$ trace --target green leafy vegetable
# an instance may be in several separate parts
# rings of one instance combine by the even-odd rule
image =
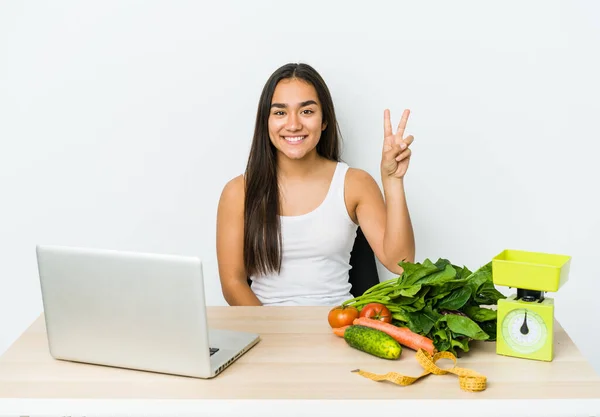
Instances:
[[[429,307],[426,307],[422,310],[417,312],[405,313],[405,315],[407,322],[407,326],[414,332],[425,333],[429,333],[438,320],[441,318],[441,314],[434,311]]]
[[[489,339],[489,335],[486,334],[474,321],[467,317],[455,314],[449,314],[442,317],[438,320],[438,324],[442,321],[446,321],[449,329],[454,333],[462,335],[477,340],[485,340]]]
[[[462,311],[469,317],[473,320],[477,322],[483,322],[491,320],[497,320],[497,311],[489,309],[471,305],[472,306],[465,306]]]
[[[488,340],[496,340],[497,334],[497,321],[496,319],[488,321],[482,322],[479,323],[479,324],[482,330],[486,332],[490,337]]]
[[[464,306],[470,298],[472,291],[469,286],[464,286],[456,289],[447,296],[440,299],[436,306],[440,309],[457,310]]]
[[[446,259],[441,258],[435,263],[428,259],[420,263],[399,262],[404,271],[400,277],[382,282],[370,288],[361,296],[345,301],[343,305],[353,305],[360,310],[369,302],[378,302],[386,305],[392,313],[394,324],[408,327],[414,332],[430,338],[438,351],[450,351],[456,354],[456,348],[466,352],[470,349],[469,344],[470,340],[492,341],[496,340],[497,313],[494,309],[483,307],[496,305],[498,300],[506,297],[495,288],[493,283],[491,262],[472,272],[465,266],[456,266]]]

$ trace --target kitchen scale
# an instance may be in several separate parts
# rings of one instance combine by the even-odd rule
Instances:
[[[516,289],[516,293],[497,301],[497,329],[496,352],[501,355],[552,362],[554,353],[554,300],[545,296],[545,292],[556,292],[568,279],[571,257],[569,256],[507,249],[492,259],[493,284]]]

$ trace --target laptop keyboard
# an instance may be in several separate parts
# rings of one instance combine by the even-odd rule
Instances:
[[[211,356],[219,350],[218,348],[209,348],[210,352],[210,356]]]

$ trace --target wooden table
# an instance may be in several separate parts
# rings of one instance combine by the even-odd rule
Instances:
[[[19,415],[52,414],[89,415],[91,409],[106,415],[117,412],[145,415],[190,411],[197,415],[313,415],[343,412],[366,413],[375,405],[378,413],[410,408],[433,415],[486,415],[570,415],[600,415],[600,379],[558,322],[555,328],[555,358],[553,362],[530,361],[496,355],[494,342],[473,342],[471,351],[458,359],[458,366],[471,369],[487,377],[487,390],[474,393],[461,391],[456,375],[430,375],[409,386],[401,386],[386,382],[375,382],[350,371],[358,368],[376,373],[396,372],[417,377],[424,370],[416,361],[414,351],[405,348],[400,359],[395,361],[383,360],[349,347],[343,339],[333,335],[326,318],[329,307],[208,307],[210,327],[258,332],[262,340],[215,379],[205,380],[53,360],[48,351],[43,315],[39,317],[0,358],[0,415]],[[451,361],[443,360],[437,363],[441,368],[450,367]],[[285,412],[268,404],[280,404],[285,404]],[[489,400],[482,403],[472,400]]]

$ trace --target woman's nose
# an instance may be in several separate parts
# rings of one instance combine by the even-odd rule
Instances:
[[[293,113],[290,113],[290,114],[287,121],[286,129],[290,131],[300,130],[302,127],[300,119],[298,115]]]

